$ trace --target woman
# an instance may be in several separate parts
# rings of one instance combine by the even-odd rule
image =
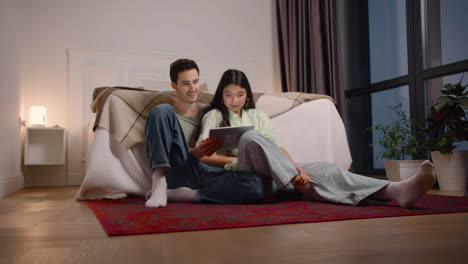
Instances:
[[[203,117],[199,139],[197,145],[203,140],[207,138],[211,128],[226,126],[255,125],[256,130],[247,132],[241,137],[238,148],[232,151],[219,153],[204,157],[200,160],[207,164],[233,170],[244,170],[253,171],[263,176],[266,183],[265,194],[275,194],[284,190],[294,190],[302,194],[305,199],[324,201],[352,205],[357,205],[366,198],[378,200],[395,200],[403,207],[411,207],[435,182],[432,163],[425,161],[414,176],[407,180],[400,182],[393,182],[375,179],[355,174],[340,168],[335,164],[320,162],[301,164],[296,164],[288,153],[274,137],[270,121],[266,114],[255,108],[252,92],[248,79],[242,71],[230,69],[223,74],[207,113]]]

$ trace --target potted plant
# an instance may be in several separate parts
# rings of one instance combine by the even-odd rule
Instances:
[[[428,120],[427,118],[430,135],[426,142],[427,146],[432,150],[431,155],[434,165],[440,189],[448,191],[464,191],[467,189],[468,165],[468,151],[454,151],[460,141],[468,141],[468,123],[466,111],[468,108],[468,93],[467,89],[468,85],[462,85],[462,80],[455,84],[447,83],[441,92],[442,94],[430,109]]]
[[[383,151],[379,153],[379,158],[385,159],[384,164],[386,171],[387,178],[391,181],[400,181],[408,178],[415,174],[420,165],[423,161],[424,155],[427,155],[427,150],[424,145],[420,143],[417,136],[425,130],[413,121],[402,108],[401,103],[400,105],[389,107],[396,112],[397,116],[390,124],[386,125],[379,124],[374,127],[375,131],[380,131],[380,135],[376,142],[383,148]]]

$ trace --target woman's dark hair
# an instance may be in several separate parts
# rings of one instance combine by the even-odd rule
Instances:
[[[182,72],[193,69],[196,69],[199,75],[199,70],[198,66],[195,62],[195,61],[188,59],[178,59],[170,64],[170,76],[171,82],[176,83],[177,83],[179,73]]]
[[[237,85],[245,89],[247,94],[247,99],[245,104],[243,108],[248,109],[255,108],[255,104],[250,84],[246,76],[242,71],[234,69],[229,69],[223,73],[214,96],[207,110],[208,111],[215,109],[219,110],[222,113],[223,119],[222,123],[219,125],[222,127],[231,125],[229,120],[228,109],[223,102],[223,92],[224,88],[232,84]]]

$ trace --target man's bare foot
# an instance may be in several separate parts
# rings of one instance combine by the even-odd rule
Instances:
[[[153,171],[152,178],[152,185],[151,196],[145,203],[145,207],[157,208],[161,207],[165,207],[167,204],[167,184],[165,176],[163,173],[163,169],[162,168],[158,168]]]
[[[435,183],[436,180],[433,165],[430,161],[426,160],[420,166],[418,170],[415,175],[404,181],[396,183],[397,185],[398,194],[395,200],[399,203],[401,207],[409,208],[413,206],[421,196],[425,194]]]

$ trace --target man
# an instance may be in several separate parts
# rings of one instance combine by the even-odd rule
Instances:
[[[145,129],[146,146],[152,172],[152,188],[149,199],[145,203],[145,207],[165,207],[168,202],[190,202],[194,201],[220,203],[253,203],[263,200],[263,195],[261,178],[252,173],[244,172],[228,172],[221,168],[209,166],[199,161],[200,157],[212,155],[221,145],[217,139],[205,139],[198,147],[192,148],[196,139],[199,125],[203,114],[204,105],[197,103],[198,94],[200,86],[199,81],[199,68],[193,60],[185,59],[180,59],[170,64],[170,71],[171,85],[177,95],[174,105],[163,104],[157,106],[149,112]]]

